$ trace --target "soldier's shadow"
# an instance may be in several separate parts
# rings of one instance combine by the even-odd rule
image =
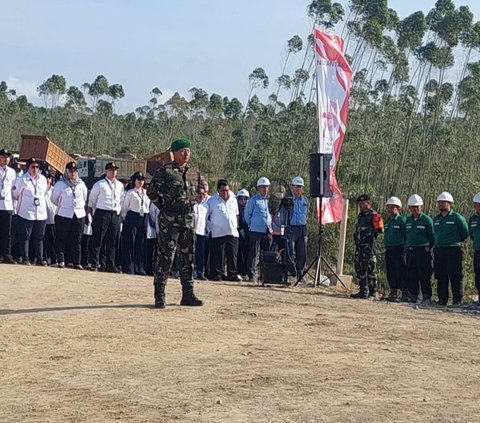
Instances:
[[[75,310],[86,310],[109,309],[150,309],[155,310],[152,304],[116,304],[112,305],[104,304],[106,305],[99,304],[101,305],[89,305],[69,306],[47,307],[42,307],[26,309],[0,309],[0,316],[4,315],[23,314],[35,313],[54,312],[68,311]],[[167,307],[180,307],[179,304],[167,304]]]

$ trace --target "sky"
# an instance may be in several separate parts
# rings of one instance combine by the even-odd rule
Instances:
[[[25,94],[34,103],[41,104],[35,88],[53,74],[65,75],[68,85],[80,86],[85,82],[92,82],[99,73],[106,76],[110,84],[118,83],[123,85],[126,95],[117,107],[117,112],[125,113],[149,102],[151,88],[158,87],[164,94],[160,101],[164,101],[177,91],[186,96],[192,87],[202,88],[210,94],[215,92],[223,96],[236,97],[245,102],[248,95],[248,76],[255,67],[264,67],[272,82],[280,75],[286,52],[286,41],[297,34],[304,38],[311,30],[311,22],[306,13],[309,0],[71,0],[3,0],[2,5],[2,22],[0,26],[0,78],[20,95]],[[420,9],[427,11],[433,7],[435,0],[389,0],[389,4],[402,18]],[[456,5],[468,5],[478,21],[480,18],[480,0],[457,0]]]

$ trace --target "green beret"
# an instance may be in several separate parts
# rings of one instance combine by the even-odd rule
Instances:
[[[177,139],[173,141],[170,148],[170,151],[174,152],[179,150],[183,148],[190,148],[190,141],[187,139]]]

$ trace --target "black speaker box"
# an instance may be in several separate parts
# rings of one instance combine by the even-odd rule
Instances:
[[[332,192],[330,186],[330,163],[332,159],[332,154],[311,153],[310,156],[310,196],[314,198],[325,197],[332,197]]]

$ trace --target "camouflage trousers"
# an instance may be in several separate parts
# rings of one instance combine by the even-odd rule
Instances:
[[[179,264],[180,280],[183,285],[193,285],[194,240],[194,233],[191,216],[184,216],[171,214],[167,212],[162,211],[159,216],[159,228],[157,250],[157,262],[154,274],[154,284],[157,285],[165,286],[172,267],[176,251],[178,256]]]
[[[372,245],[357,245],[355,251],[355,267],[356,277],[361,290],[368,290],[371,295],[376,291],[377,280],[376,271],[376,261],[375,251]]]

